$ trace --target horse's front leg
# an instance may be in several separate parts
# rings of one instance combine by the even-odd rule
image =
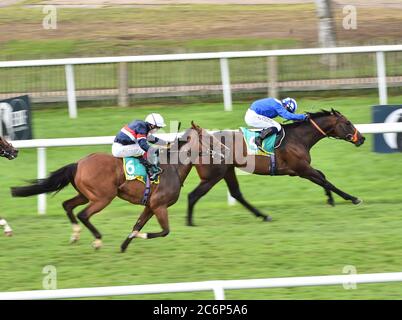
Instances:
[[[328,198],[327,201],[328,204],[332,206],[335,206],[334,198],[333,197],[331,191],[325,188],[324,189],[325,193]],[[317,171],[323,178],[324,179],[326,180],[326,177],[321,171],[317,170]]]
[[[152,239],[152,238],[163,237],[167,236],[169,233],[169,227],[167,211],[167,207],[157,207],[159,208],[152,209],[146,208],[135,225],[133,230],[121,246],[121,252],[125,252],[130,242],[135,238]],[[152,215],[155,214],[159,223],[162,228],[162,232],[150,233],[141,233],[138,231],[142,228]]]
[[[1,218],[0,219],[0,227],[1,225],[4,229],[4,232],[5,236],[10,236],[8,237],[12,236],[13,232],[10,226],[5,219]]]
[[[194,207],[198,200],[208,193],[223,177],[219,175],[211,179],[207,180],[202,180],[198,186],[190,193],[188,195],[188,199],[187,220],[187,226],[195,226],[193,221],[193,217]]]
[[[348,194],[337,188],[327,180],[323,174],[319,171],[315,169],[310,166],[305,166],[305,167],[297,171],[300,177],[307,179],[318,185],[322,187],[326,190],[331,191],[337,194],[343,198],[343,199],[352,201],[353,204],[359,204],[363,201],[358,198]]]
[[[147,234],[143,233],[140,233],[140,231],[147,222],[152,216],[153,212],[149,207],[145,207],[144,211],[142,213],[133,227],[132,231],[128,236],[121,246],[121,252],[125,252],[127,248],[131,242],[134,238],[147,238]]]
[[[163,206],[153,209],[153,210],[158,222],[162,229],[162,231],[154,233],[147,233],[145,238],[150,239],[160,237],[164,237],[168,235],[170,231],[169,227],[168,214],[167,207]]]

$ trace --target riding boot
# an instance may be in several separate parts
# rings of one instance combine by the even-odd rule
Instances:
[[[147,173],[151,181],[155,181],[156,180],[158,175],[162,172],[162,169],[156,165],[151,163],[146,159],[142,157],[139,158],[139,159],[141,163],[145,166]]]
[[[273,134],[278,132],[277,128],[273,127],[271,127],[269,128],[263,129],[260,133],[258,137],[255,138],[255,144],[256,144],[258,148],[262,148],[262,143],[264,139]]]
[[[150,180],[153,181],[154,181],[157,179],[158,175],[162,173],[163,170],[155,164],[154,164],[150,162],[146,159],[142,157],[140,158],[139,158],[141,163],[144,165]]]

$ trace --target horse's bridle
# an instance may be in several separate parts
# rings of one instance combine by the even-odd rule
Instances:
[[[326,132],[322,129],[320,127],[313,119],[309,118],[310,123],[322,134],[326,137],[330,138],[341,139],[343,139],[339,137],[335,137],[329,136],[329,133],[333,131],[334,129],[335,128],[331,128],[328,132]],[[356,127],[353,134],[347,134],[345,137],[345,139],[354,143],[356,143],[358,140],[358,131]],[[336,125],[340,119],[341,118],[338,118],[335,124],[336,127]]]
[[[206,151],[204,152],[200,151],[199,154],[200,157],[205,156],[212,156],[213,160],[217,158],[221,160],[225,158],[225,154],[221,153],[223,152],[212,150],[209,144],[207,148],[206,146]],[[219,145],[224,147],[226,150],[230,149],[212,135],[211,136],[212,140],[219,144]],[[204,146],[205,147],[204,143],[202,142],[201,142]]]

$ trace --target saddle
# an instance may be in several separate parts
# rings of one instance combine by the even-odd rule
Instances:
[[[277,134],[273,134],[264,139],[262,145],[262,150],[257,147],[255,143],[255,138],[260,135],[261,129],[251,129],[243,127],[240,127],[240,131],[242,132],[244,140],[247,146],[248,154],[253,155],[262,155],[266,156],[273,155],[275,151],[281,144],[285,135],[285,130],[283,129]]]
[[[123,167],[126,179],[127,180],[138,180],[145,184],[146,184],[149,179],[146,168],[145,167],[141,162],[139,158],[133,157],[127,157],[123,158]],[[159,178],[159,174],[158,176],[153,182],[152,180],[152,184],[158,184],[160,179]]]

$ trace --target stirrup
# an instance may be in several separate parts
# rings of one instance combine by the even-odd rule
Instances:
[[[256,137],[254,141],[256,146],[259,148],[263,147],[262,146],[263,140],[259,135],[258,137]]]
[[[158,166],[156,166],[156,165],[152,168],[155,169],[156,173],[155,171],[156,174],[161,174],[163,171],[163,169]]]
[[[149,174],[148,176],[151,182],[152,181],[156,181],[159,175],[158,173],[151,173],[153,174]]]
[[[148,172],[149,179],[152,181],[156,181],[158,177],[163,171],[163,169],[155,165],[153,165],[150,171],[152,172]]]

